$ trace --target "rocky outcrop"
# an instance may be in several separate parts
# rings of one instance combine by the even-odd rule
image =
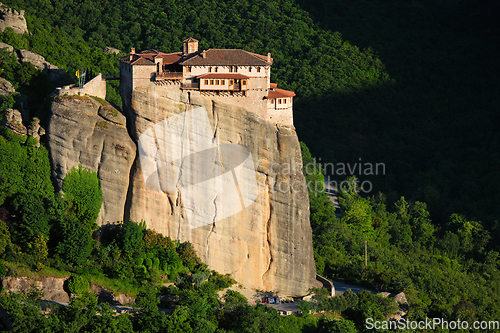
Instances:
[[[28,62],[39,69],[45,71],[48,75],[49,81],[57,85],[61,85],[66,84],[71,81],[68,75],[64,70],[60,69],[56,66],[51,64],[42,56],[38,54],[32,52],[25,49],[21,49],[17,51],[18,61],[21,62]]]
[[[2,126],[12,131],[12,133],[16,134],[17,135],[24,136],[28,134],[27,128],[23,125],[23,121],[22,116],[20,111],[16,109],[7,109],[3,117],[2,122]]]
[[[12,277],[8,276],[3,278],[2,281],[3,288],[7,291],[16,292],[31,290],[33,285],[39,288],[43,288],[43,299],[52,301],[57,302],[62,302],[66,303],[70,301],[69,300],[68,294],[64,289],[64,282],[68,279],[66,278],[42,277],[37,279],[25,277]]]
[[[5,290],[16,293],[22,291],[27,291],[31,289],[33,285],[43,290],[42,300],[49,301],[65,304],[69,303],[69,294],[65,285],[68,278],[45,277],[35,278],[7,276],[2,279],[2,285]],[[116,296],[110,291],[94,284],[90,284],[89,291],[93,292],[97,294],[99,303],[105,302],[114,305],[122,305],[136,302],[135,298],[124,294],[120,294]]]
[[[10,130],[14,134],[21,136],[30,136],[36,139],[36,147],[40,147],[40,136],[45,135],[45,130],[40,126],[40,122],[39,118],[33,118],[28,128],[25,127],[23,123],[23,117],[20,111],[16,109],[7,109],[2,120],[2,126]]]
[[[26,20],[24,17],[24,9],[19,12],[13,9],[4,7],[0,2],[0,30],[3,31],[8,27],[12,28],[15,33],[19,34],[23,34],[28,31]]]
[[[104,49],[104,53],[109,54],[119,54],[121,51],[118,49],[110,47],[105,47]]]
[[[28,128],[28,135],[32,137],[37,140],[36,148],[40,146],[40,136],[45,135],[45,131],[40,125],[40,119],[36,117],[32,119],[32,121]]]
[[[381,292],[380,295],[384,297],[387,297],[392,299],[397,303],[399,307],[394,314],[389,316],[387,319],[392,320],[396,320],[396,321],[403,317],[404,317],[408,314],[410,307],[406,297],[404,293],[402,292],[398,294],[394,294],[387,292]]]
[[[2,42],[0,42],[0,49],[2,49],[6,48],[8,50],[6,51],[12,52],[14,50],[13,46],[10,45]]]
[[[77,167],[80,163],[83,168],[97,172],[100,180],[103,193],[103,205],[97,221],[99,225],[123,220],[124,209],[129,182],[129,173],[136,154],[136,146],[127,133],[124,116],[117,110],[108,105],[103,105],[93,98],[86,96],[69,96],[55,98],[52,104],[52,111],[47,132],[48,147],[50,151],[53,177],[60,191],[66,173],[73,167]],[[99,115],[106,114],[106,119]]]
[[[0,95],[2,96],[6,96],[10,94],[15,93],[16,91],[13,86],[9,81],[5,79],[0,77]]]
[[[223,156],[225,145],[235,144],[248,149],[252,156],[254,172],[252,177],[244,177],[244,172],[230,164],[235,161],[221,159],[220,164],[235,172],[236,191],[233,183],[227,182],[224,193],[215,194],[209,191],[188,192],[186,186],[167,187],[159,190],[150,186],[154,179],[146,176],[152,170],[144,170],[144,164],[137,158],[132,171],[126,217],[136,221],[145,220],[149,227],[173,238],[191,242],[204,262],[211,268],[223,273],[229,273],[241,284],[248,288],[277,292],[282,295],[305,295],[315,280],[315,267],[313,255],[311,230],[309,222],[309,201],[304,177],[301,171],[302,161],[298,139],[293,127],[274,125],[263,120],[253,113],[241,108],[216,102],[201,96],[184,92],[174,88],[154,86],[135,89],[131,98],[124,98],[131,133],[136,143],[142,134],[153,128],[159,149],[165,142],[174,152],[181,146],[187,153],[202,134],[204,125],[191,118],[192,128],[186,125],[185,130],[196,134],[180,140],[169,130],[157,126],[166,120],[175,123],[174,117],[199,107],[206,109],[198,118],[206,117],[209,123],[210,139],[207,147],[215,147],[216,155]],[[200,167],[193,160],[185,159],[178,167],[178,175],[191,174],[193,179],[191,185],[209,180],[209,174],[213,171],[210,163]],[[248,200],[241,192],[252,187],[255,183],[255,196]],[[201,224],[193,225],[189,218],[197,215],[204,219]],[[158,166],[158,177],[161,178],[162,168]],[[158,151],[158,160],[164,157],[162,152]],[[234,212],[234,206],[242,207],[232,214],[226,212]],[[146,148],[139,146],[140,153]]]

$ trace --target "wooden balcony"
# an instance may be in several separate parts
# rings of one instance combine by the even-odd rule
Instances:
[[[155,73],[155,79],[158,80],[181,80],[183,77],[183,72],[161,72],[159,73]]]

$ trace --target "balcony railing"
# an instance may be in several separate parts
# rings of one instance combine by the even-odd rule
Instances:
[[[183,89],[199,89],[199,83],[183,83],[181,87]]]
[[[182,79],[183,77],[183,73],[181,72],[159,72],[161,73],[156,73],[156,80],[161,79]]]

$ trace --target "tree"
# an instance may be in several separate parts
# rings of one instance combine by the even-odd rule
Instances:
[[[62,219],[59,223],[59,243],[56,250],[60,257],[64,259],[67,263],[71,263],[79,265],[83,264],[90,255],[94,241],[92,237],[92,231],[97,228],[96,220],[102,205],[102,194],[97,173],[82,169],[80,164],[78,169],[72,168],[67,174],[64,180],[62,188],[64,192],[65,213]]]
[[[238,306],[243,306],[248,304],[248,301],[245,296],[244,296],[240,293],[239,292],[228,289],[225,294],[224,297],[224,310],[227,311],[231,311]]]
[[[77,169],[73,167],[66,175],[62,187],[64,194],[64,198],[77,219],[89,226],[92,230],[97,228],[96,221],[102,205],[102,191],[97,173],[85,169],[84,170],[80,164]]]

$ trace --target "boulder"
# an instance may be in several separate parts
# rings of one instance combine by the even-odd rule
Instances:
[[[14,49],[13,46],[10,45],[2,42],[0,42],[0,49],[6,48],[9,52],[13,52]]]
[[[28,128],[28,135],[31,136],[37,140],[36,148],[40,146],[40,136],[45,135],[45,130],[40,126],[40,122],[39,118],[35,117]]]
[[[29,31],[28,30],[26,20],[24,17],[24,9],[19,12],[13,9],[5,7],[0,2],[0,30],[3,31],[8,27],[13,29],[14,33],[19,34],[23,34]]]

